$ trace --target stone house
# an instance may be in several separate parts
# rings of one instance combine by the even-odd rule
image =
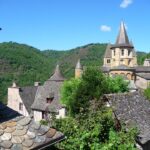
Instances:
[[[35,121],[40,121],[41,119],[45,119],[49,113],[55,113],[57,118],[64,117],[65,115],[65,108],[61,105],[60,100],[60,90],[61,86],[65,79],[64,78],[61,74],[59,69],[59,65],[58,64],[53,75],[42,85],[40,85],[37,81],[34,86],[20,87],[18,87],[14,82],[11,88],[10,86],[8,89],[8,106],[21,114],[25,116],[29,116],[30,115],[34,117]]]
[[[116,118],[115,120],[119,121],[120,125],[124,124],[127,128],[130,127],[137,127],[137,128],[139,132],[136,140],[138,145],[139,144],[142,148],[144,150],[149,150],[150,148],[150,118],[149,120],[150,112],[150,101],[146,99],[141,91],[137,91],[137,92],[128,93],[112,94],[108,94],[104,95],[103,100],[106,102],[107,106],[111,107],[113,111],[114,117]]]
[[[38,87],[33,104],[32,104],[31,108],[33,111],[33,115],[35,120],[38,121],[42,119],[43,118],[47,117],[47,116],[49,112],[53,112],[56,113],[56,118],[65,117],[65,109],[62,104],[61,106],[60,99],[60,90],[61,86],[65,79],[61,74],[59,68],[58,64],[54,73],[44,84],[44,85]]]
[[[8,107],[1,103],[0,104],[0,149],[3,150],[24,150],[22,149],[31,150],[39,150],[43,149],[48,148],[56,143],[57,143],[65,139],[64,135],[60,132],[55,129],[51,128],[47,126],[41,125],[40,124],[35,122],[32,118],[23,116],[21,115],[17,112]]]

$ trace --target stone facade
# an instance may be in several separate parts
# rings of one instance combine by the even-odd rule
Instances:
[[[7,106],[13,109],[14,110],[15,110],[21,114],[25,116],[29,116],[29,113],[26,108],[23,102],[19,93],[19,89],[20,91],[19,87],[11,87],[9,88],[8,89],[8,102]]]
[[[150,78],[149,80],[139,76],[136,76],[136,80],[135,83],[138,88],[146,89],[146,88],[150,87]]]

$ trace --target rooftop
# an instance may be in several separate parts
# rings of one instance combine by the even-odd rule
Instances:
[[[139,130],[139,132],[138,139],[141,144],[145,144],[146,142],[150,141],[150,120],[148,119],[150,115],[150,101],[146,99],[141,91],[136,91],[138,92],[119,94],[106,94],[104,97],[105,100],[109,103],[112,108],[115,115],[119,120],[129,126],[137,127]]]
[[[64,139],[64,135],[60,132],[55,129],[51,128],[47,126],[41,125],[38,123],[37,123],[29,117],[19,116],[14,115],[15,116],[11,117],[11,120],[9,116],[4,119],[8,121],[1,120],[0,127],[0,148],[3,150],[3,149],[20,150],[24,149],[26,150],[33,149],[37,149],[37,150],[45,148],[51,145]],[[6,106],[5,106],[2,104],[0,104],[0,110],[3,110],[3,115],[5,116],[7,115],[6,111],[11,109]],[[13,110],[12,111],[12,113],[14,113]],[[11,112],[9,113],[10,115],[11,113]]]

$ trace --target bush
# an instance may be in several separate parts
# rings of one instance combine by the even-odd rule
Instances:
[[[87,109],[89,106],[89,101],[94,99],[98,101],[100,101],[100,97],[104,94],[113,93],[124,92],[128,91],[128,83],[125,81],[120,77],[113,78],[106,76],[97,68],[89,67],[91,68],[87,68],[84,72],[81,79],[72,79],[68,81],[65,82],[62,88],[61,95],[61,102],[67,106],[70,117],[80,113],[82,111],[87,111]]]
[[[150,87],[146,89],[145,88],[144,93],[145,97],[150,100]]]

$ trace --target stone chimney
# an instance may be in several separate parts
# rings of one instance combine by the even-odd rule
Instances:
[[[40,86],[40,82],[36,82],[38,81],[34,82],[34,86]]]
[[[144,62],[144,66],[150,66],[150,59],[145,59]]]
[[[13,82],[12,85],[13,88],[16,88],[17,86],[16,82]]]

